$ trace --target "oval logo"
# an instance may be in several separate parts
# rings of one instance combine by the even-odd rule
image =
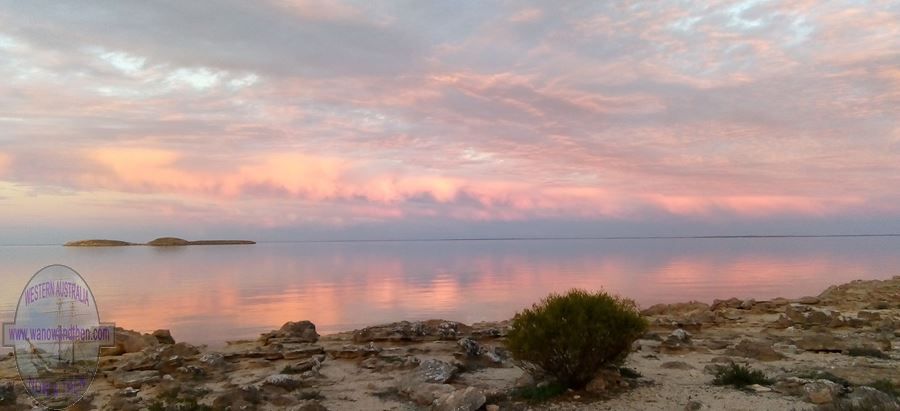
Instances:
[[[35,273],[24,289],[18,302],[14,324],[3,324],[3,345],[14,348],[15,358],[20,376],[28,393],[43,406],[52,409],[62,409],[73,405],[83,397],[97,372],[100,347],[114,345],[114,326],[100,322],[99,313],[94,296],[85,280],[75,270],[63,265],[50,265]]]

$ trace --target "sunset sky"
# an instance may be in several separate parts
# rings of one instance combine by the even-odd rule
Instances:
[[[163,234],[190,237],[245,237],[259,240],[361,238],[832,233],[900,233],[900,2],[890,1],[505,2],[149,1],[55,2],[0,0],[0,244],[55,242],[101,236],[142,242]]]

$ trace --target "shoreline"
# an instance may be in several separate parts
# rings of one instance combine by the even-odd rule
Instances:
[[[532,403],[519,396],[522,391],[542,382],[526,372],[529,367],[511,358],[502,344],[509,320],[468,324],[444,320],[404,321],[319,336],[313,324],[299,319],[254,340],[231,341],[213,348],[178,342],[165,329],[148,334],[118,329],[116,349],[104,349],[99,362],[99,371],[85,401],[99,409],[148,409],[152,404],[171,405],[193,401],[217,409],[284,409],[322,410],[385,409],[414,410],[418,409],[503,410],[585,410],[720,409],[814,409],[865,395],[879,397],[865,386],[884,380],[900,388],[900,275],[886,280],[859,280],[829,287],[815,297],[758,301],[733,298],[706,303],[692,302],[652,305],[641,312],[650,320],[650,330],[636,342],[624,366],[637,373],[626,376],[623,370],[604,376],[586,390],[567,392],[546,402]],[[710,385],[714,371],[732,362],[765,372],[775,384],[749,391]],[[0,396],[10,381],[17,398],[10,409],[31,409],[32,402],[18,378],[13,356],[0,358]]]

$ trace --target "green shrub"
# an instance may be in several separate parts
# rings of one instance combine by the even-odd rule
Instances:
[[[507,346],[514,357],[537,365],[567,387],[580,388],[592,379],[598,370],[605,365],[620,363],[629,352],[632,344],[647,329],[647,322],[640,314],[633,301],[610,295],[604,292],[591,293],[583,290],[574,289],[563,295],[551,294],[541,302],[515,315],[511,329],[507,336]]]
[[[724,367],[716,372],[713,382],[714,385],[729,385],[738,388],[742,388],[746,386],[755,384],[764,385],[769,385],[773,382],[768,379],[762,371],[751,369],[742,365],[732,363],[729,367]]]

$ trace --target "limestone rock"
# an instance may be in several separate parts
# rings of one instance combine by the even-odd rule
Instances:
[[[278,330],[266,333],[261,335],[260,340],[264,346],[276,342],[285,343],[314,343],[318,341],[319,337],[314,324],[309,321],[305,320],[296,322],[287,322]]]
[[[468,387],[466,388],[457,390],[442,397],[433,408],[436,411],[475,411],[481,408],[486,403],[486,397],[483,392],[474,387]]]
[[[803,386],[804,400],[805,400],[814,404],[825,404],[830,403],[841,394],[843,387],[829,380],[820,379],[808,383]]]
[[[161,344],[175,344],[175,340],[171,335],[170,331],[166,329],[155,330],[151,335]]]
[[[855,387],[855,389],[838,402],[843,408],[838,407],[838,409],[861,409],[878,411],[885,410],[900,410],[900,400],[874,388],[866,386]]]
[[[841,352],[847,348],[847,344],[842,340],[829,333],[819,333],[811,335],[805,335],[794,344],[799,348],[803,350],[815,352]]]
[[[139,352],[146,348],[158,346],[159,344],[158,340],[153,336],[146,334],[141,334],[135,331],[127,330],[117,327],[114,335],[116,350],[121,353],[130,353]]]
[[[119,388],[131,387],[132,388],[139,388],[145,384],[154,383],[160,381],[160,373],[155,370],[145,370],[143,371],[119,371],[108,374],[107,377],[111,382],[114,387]]]
[[[471,331],[471,327],[458,322],[439,320],[430,320],[421,322],[413,322],[405,321],[369,327],[354,332],[353,339],[356,343],[387,341],[400,342],[435,340],[454,340]]]
[[[737,344],[734,348],[727,351],[728,355],[745,357],[755,359],[762,361],[774,361],[786,358],[783,355],[774,350],[772,344],[767,342],[744,339]]]

